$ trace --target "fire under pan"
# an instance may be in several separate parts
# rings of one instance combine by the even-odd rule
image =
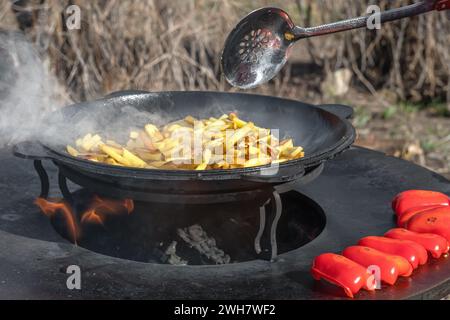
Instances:
[[[0,198],[0,298],[69,299],[90,299],[94,298],[131,299],[340,299],[345,298],[338,288],[313,280],[309,273],[309,268],[314,257],[325,252],[338,252],[347,246],[356,243],[360,237],[368,235],[381,235],[396,224],[389,204],[393,196],[403,190],[417,188],[435,190],[450,194],[450,182],[439,175],[410,163],[370,150],[356,147],[328,162],[322,174],[315,180],[283,195],[282,202],[290,208],[289,215],[301,215],[302,207],[288,203],[309,199],[310,203],[318,204],[324,213],[326,222],[310,242],[299,241],[294,249],[288,248],[280,254],[275,262],[258,259],[242,259],[244,262],[215,265],[193,265],[181,266],[135,261],[111,256],[110,252],[93,251],[72,244],[59,235],[57,230],[33,203],[40,191],[40,184],[31,163],[13,157],[10,150],[1,151]],[[355,299],[422,299],[441,298],[450,293],[450,258],[442,258],[431,262],[415,271],[412,278],[400,278],[395,286],[386,287],[373,293],[361,292]],[[67,277],[66,270],[69,265],[77,265],[81,268],[82,290],[68,290],[66,286]],[[58,194],[57,183],[51,182],[50,194]],[[48,166],[50,176],[56,171]]]

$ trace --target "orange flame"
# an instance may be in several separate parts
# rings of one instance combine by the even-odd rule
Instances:
[[[134,201],[130,199],[125,199],[124,201],[124,205],[127,210],[127,213],[130,214],[134,211]]]
[[[43,213],[49,217],[53,217],[57,212],[61,212],[67,224],[68,230],[73,243],[77,244],[77,240],[80,235],[80,231],[77,223],[75,219],[72,211],[70,205],[63,201],[54,202],[47,200],[43,198],[37,198],[34,203],[40,208]]]
[[[81,220],[82,223],[90,223],[99,224],[103,225],[105,220],[107,216],[111,215],[130,214],[134,209],[134,204],[133,200],[129,199],[121,200],[103,199],[96,195],[95,195],[89,209],[82,215]]]
[[[94,195],[91,205],[81,216],[81,223],[90,223],[103,225],[107,216],[113,215],[130,214],[134,209],[134,202],[130,199],[121,200],[103,199],[96,195]],[[49,200],[42,198],[37,198],[34,203],[38,206],[45,215],[49,217],[53,217],[60,212],[63,216],[66,222],[68,229],[70,238],[73,243],[77,244],[77,240],[80,238],[81,230],[79,227],[78,222],[69,204],[62,200],[57,199]]]
[[[91,223],[103,225],[103,218],[94,211],[96,210],[89,210],[82,215],[81,220],[82,223]]]

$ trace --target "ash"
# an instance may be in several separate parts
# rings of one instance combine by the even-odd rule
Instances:
[[[185,228],[177,230],[178,235],[191,247],[195,249],[200,253],[204,255],[209,259],[213,261],[217,264],[226,264],[230,263],[230,256],[228,255],[222,250],[217,247],[215,239],[211,237],[208,237],[207,233],[203,230],[201,226],[197,224]]]
[[[176,249],[177,243],[176,241],[172,241],[170,245],[167,248],[165,252],[165,253],[168,257],[168,258],[167,262],[172,265],[187,265],[187,261],[183,260],[181,257],[176,254]]]

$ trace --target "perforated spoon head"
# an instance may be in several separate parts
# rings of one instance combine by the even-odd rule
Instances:
[[[277,74],[286,62],[288,57],[290,47],[293,43],[293,32],[294,24],[286,12],[277,8],[263,8],[252,12],[239,22],[227,38],[222,54],[222,68],[227,81],[232,85],[244,89],[252,88],[269,81]]]

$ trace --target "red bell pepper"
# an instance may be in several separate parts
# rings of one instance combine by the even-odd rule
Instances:
[[[364,267],[345,257],[334,253],[325,253],[318,256],[314,259],[311,271],[312,275],[315,280],[325,279],[329,282],[342,287],[347,296],[351,298],[362,288],[371,291],[375,289],[375,279],[374,275],[368,273],[368,271]]]
[[[406,211],[397,217],[397,225],[403,229],[406,225],[408,220],[412,217],[418,213],[431,209],[438,208],[442,206],[438,206],[432,205],[434,206],[415,207],[407,209]]]
[[[411,208],[417,207],[434,206],[439,206],[441,205],[446,206],[450,206],[450,200],[448,196],[442,193],[433,191],[423,190],[409,190],[399,194],[393,199],[392,203],[392,207],[396,214],[400,216],[407,210]]]
[[[405,277],[410,277],[414,269],[413,268],[409,261],[403,257],[398,255],[391,255],[392,257],[395,261],[398,269],[399,275],[400,276]]]
[[[437,208],[431,209],[417,214],[407,221],[407,229],[411,231],[422,233],[431,233],[439,235],[445,238],[450,243],[450,207],[441,207]]]
[[[403,259],[405,264],[409,264],[405,259],[399,256],[390,255],[377,250],[372,248],[361,246],[351,246],[346,248],[343,252],[344,256],[361,265],[367,268],[371,266],[377,266],[380,270],[380,277],[382,281],[392,286],[396,281],[399,275],[399,269],[402,269],[402,266],[399,267],[398,258]],[[411,266],[409,270],[412,270]]]
[[[419,233],[415,232],[402,228],[393,228],[383,235],[388,238],[408,240],[413,241],[421,245],[435,258],[439,258],[443,254],[449,252],[449,244],[447,240],[443,237],[439,235],[430,233]]]
[[[427,253],[424,247],[412,241],[395,239],[388,238],[384,237],[373,236],[369,236],[359,240],[358,245],[370,247],[389,254],[398,255],[403,257],[408,260],[411,265],[415,270],[419,264],[425,264],[428,258]]]

